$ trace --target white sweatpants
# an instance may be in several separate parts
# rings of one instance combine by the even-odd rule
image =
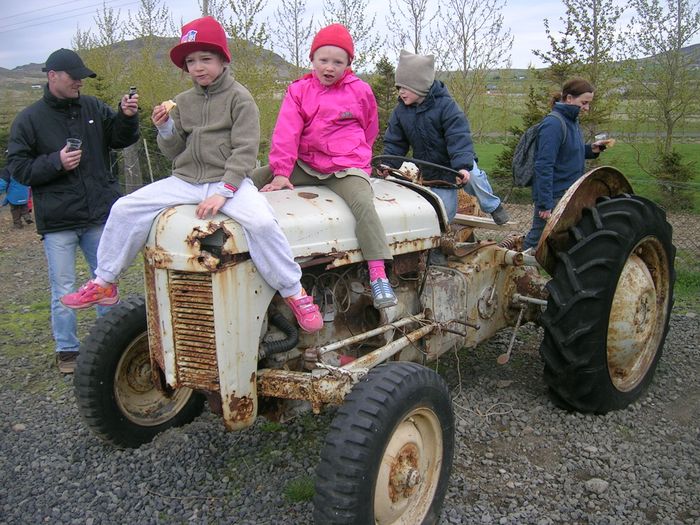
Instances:
[[[117,200],[111,210],[98,247],[96,275],[107,282],[116,282],[119,276],[131,263],[144,246],[154,220],[164,209],[181,204],[197,204],[216,192],[217,183],[192,184],[172,176],[155,182]],[[227,199],[220,212],[232,218],[243,227],[252,261],[267,283],[285,298],[300,292],[301,269],[293,259],[290,246],[276,219],[268,202],[257,190],[249,179],[245,179],[232,198]]]

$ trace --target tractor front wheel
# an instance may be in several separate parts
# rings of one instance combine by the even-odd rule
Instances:
[[[317,474],[314,517],[317,524],[358,524],[437,523],[441,506],[447,489],[454,449],[454,422],[450,396],[444,380],[434,371],[414,363],[402,362],[381,365],[373,369],[349,393],[334,419],[322,452]]]

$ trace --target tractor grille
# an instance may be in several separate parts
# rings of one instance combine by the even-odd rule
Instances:
[[[219,391],[219,375],[217,362],[211,274],[170,271],[169,275],[172,316],[177,372],[180,385],[192,388],[213,391]]]

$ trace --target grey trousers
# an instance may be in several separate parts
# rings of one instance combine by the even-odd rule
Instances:
[[[317,178],[307,172],[296,164],[289,181],[295,186],[310,185],[323,185],[328,187],[345,201],[351,210],[356,221],[356,234],[361,252],[366,261],[374,260],[392,259],[392,255],[386,239],[386,234],[374,206],[374,195],[368,178],[350,173],[341,177],[333,175],[324,179]],[[273,179],[273,174],[267,165],[253,171],[251,177],[258,190]]]

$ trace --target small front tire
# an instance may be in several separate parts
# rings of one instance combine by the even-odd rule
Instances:
[[[152,440],[159,433],[169,428],[189,423],[203,411],[204,397],[188,388],[160,391],[153,383],[149,350],[145,301],[141,298],[130,298],[111,308],[105,316],[98,318],[89,335],[81,346],[74,379],[74,389],[79,410],[87,426],[102,439],[118,447],[137,447]]]
[[[449,392],[443,379],[433,371],[416,363],[401,362],[381,365],[373,369],[349,393],[334,419],[323,449],[317,475],[314,518],[317,524],[358,524],[437,523],[450,476],[454,447],[454,419]]]

